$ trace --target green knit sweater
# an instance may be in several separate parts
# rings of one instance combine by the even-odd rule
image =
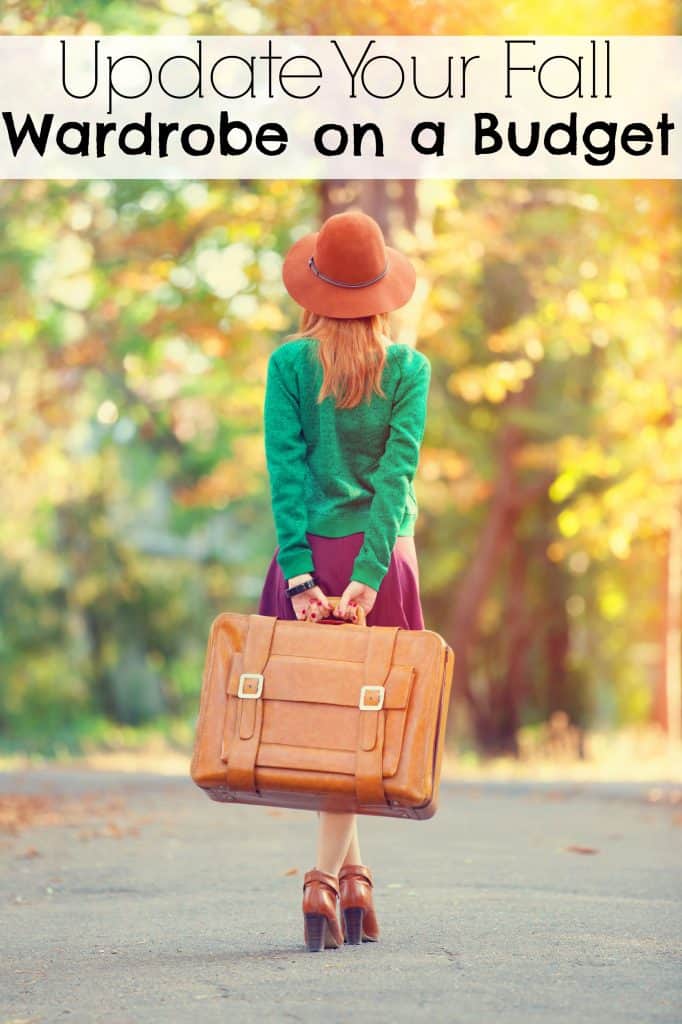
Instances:
[[[352,409],[336,409],[332,395],[316,403],[323,376],[315,339],[299,338],[278,347],[269,358],[264,411],[265,452],[270,482],[273,513],[279,547],[277,559],[285,579],[314,570],[314,562],[305,532],[334,538],[364,531],[364,539],[353,566],[351,578],[377,590],[388,568],[396,536],[413,534],[418,509],[413,484],[425,422],[431,363],[422,353],[398,342],[389,344],[382,379],[383,398],[373,392],[370,403],[364,401]]]

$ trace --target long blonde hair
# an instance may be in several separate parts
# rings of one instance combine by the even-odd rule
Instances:
[[[384,313],[358,318],[335,318],[319,315],[303,308],[298,332],[287,337],[292,338],[309,337],[318,339],[317,353],[323,370],[323,381],[316,400],[320,403],[329,395],[334,396],[336,407],[344,409],[356,407],[364,399],[369,403],[373,391],[385,398],[381,385],[382,372],[386,361],[385,339],[390,337],[390,323],[388,314]]]

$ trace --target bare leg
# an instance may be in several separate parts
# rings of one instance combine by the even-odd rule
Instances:
[[[357,816],[355,821],[348,848],[342,864],[352,864],[356,865],[362,863],[359,842],[357,826]]]
[[[348,852],[352,852],[353,840],[356,835],[356,817],[355,813],[318,812],[320,823],[318,840],[316,868],[337,876]]]

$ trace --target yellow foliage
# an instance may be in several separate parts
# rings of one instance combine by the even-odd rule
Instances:
[[[577,482],[575,475],[571,471],[566,471],[558,476],[551,484],[548,492],[551,500],[558,503],[564,501],[575,489]]]
[[[565,537],[569,538],[574,536],[579,532],[581,524],[578,514],[572,509],[564,509],[557,517],[557,521],[560,532]]]
[[[606,619],[611,620],[619,618],[624,612],[626,608],[626,602],[624,593],[620,589],[611,588],[601,592],[598,597],[599,607],[601,613]]]

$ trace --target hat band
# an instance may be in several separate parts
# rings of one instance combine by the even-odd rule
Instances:
[[[387,260],[386,265],[380,274],[373,278],[359,283],[349,283],[333,279],[325,274],[317,268],[312,254],[308,260],[308,265],[312,272],[319,278],[327,283],[340,287],[347,288],[359,288],[366,287],[375,283],[382,279],[386,274],[389,268],[389,264]]]

